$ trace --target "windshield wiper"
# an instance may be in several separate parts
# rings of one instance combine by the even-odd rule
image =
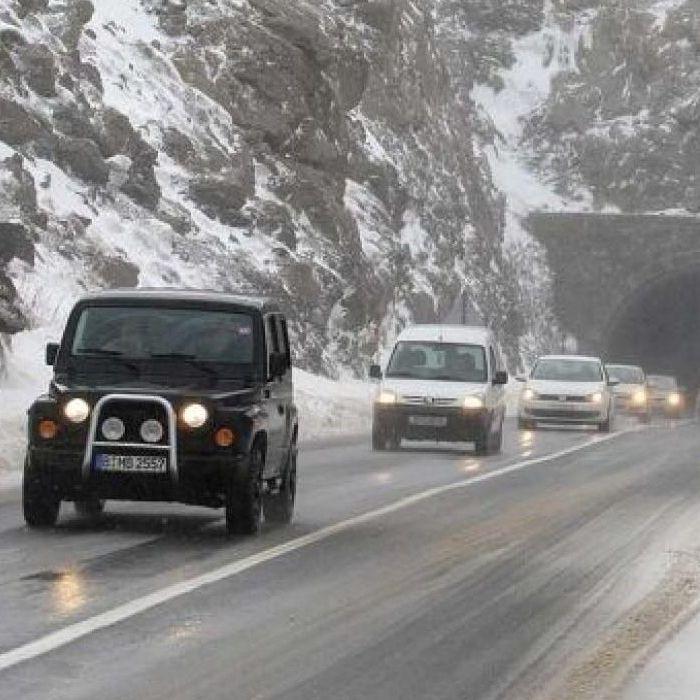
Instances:
[[[203,361],[197,359],[194,355],[183,353],[154,353],[150,354],[150,359],[159,359],[179,361],[183,362],[195,368],[212,377],[218,378],[219,374],[216,370],[209,366]]]
[[[81,357],[113,359],[117,360],[122,365],[131,370],[136,374],[140,374],[140,367],[135,363],[130,361],[123,356],[123,351],[101,348],[81,348],[78,352],[74,354],[74,357]]]

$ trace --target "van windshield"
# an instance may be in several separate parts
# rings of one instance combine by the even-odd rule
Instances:
[[[483,346],[437,342],[411,341],[397,343],[387,369],[386,377],[441,381],[477,382],[482,383],[487,381],[487,371],[486,354]]]

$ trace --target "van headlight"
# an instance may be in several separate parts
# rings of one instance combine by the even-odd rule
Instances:
[[[603,399],[603,395],[602,392],[595,392],[593,393],[588,395],[587,398],[588,401],[593,403],[598,404],[602,403]]]
[[[63,414],[67,420],[73,423],[82,423],[87,419],[90,413],[90,406],[83,398],[73,398],[66,403],[63,409]]]
[[[470,395],[464,398],[463,405],[464,409],[478,409],[483,407],[484,403],[483,399],[479,396],[474,395]]]
[[[530,401],[534,399],[536,395],[533,389],[529,388],[525,388],[522,394],[522,398],[526,401]]]
[[[668,395],[667,400],[670,406],[676,406],[680,405],[681,401],[681,397],[679,393],[673,392]]]
[[[380,404],[392,404],[396,403],[397,399],[397,395],[393,390],[381,390],[377,397],[376,402]]]
[[[642,405],[646,403],[647,398],[646,391],[642,390],[638,390],[633,394],[632,399],[633,404],[638,405]]]

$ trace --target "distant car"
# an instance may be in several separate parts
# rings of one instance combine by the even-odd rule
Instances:
[[[169,501],[223,508],[230,533],[253,534],[259,530],[262,514],[269,522],[286,523],[292,518],[296,489],[297,412],[293,402],[292,374],[286,320],[276,305],[262,299],[184,290],[118,290],[88,295],[77,302],[69,317],[61,344],[48,344],[45,356],[55,375],[47,391],[29,409],[28,444],[23,483],[23,512],[30,527],[49,527],[56,522],[62,500],[74,501],[77,512],[95,517],[102,511],[104,499]]]
[[[607,364],[606,369],[610,378],[619,382],[613,389],[617,409],[627,414],[634,415],[644,422],[649,422],[651,418],[651,410],[650,393],[648,388],[646,375],[641,367],[632,365]]]
[[[525,385],[520,396],[518,414],[518,424],[521,429],[533,429],[539,424],[589,424],[597,426],[601,432],[609,432],[613,426],[614,416],[614,398],[611,390],[615,382],[609,379],[602,361],[597,357],[561,355],[549,355],[538,358],[528,377],[518,377]]]
[[[474,442],[478,454],[496,453],[501,449],[505,408],[505,385],[508,379],[494,335],[486,328],[479,327],[436,325],[418,325],[405,329],[397,339],[385,372],[377,364],[370,367],[370,376],[381,381],[373,410],[372,445],[374,450],[397,449],[403,439],[457,442]]]
[[[650,393],[650,399],[651,407],[653,412],[662,414],[670,418],[680,418],[686,409],[686,402],[683,393],[679,387],[675,377],[667,375],[649,375],[647,379]]]

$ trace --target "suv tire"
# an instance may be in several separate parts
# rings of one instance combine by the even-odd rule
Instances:
[[[74,509],[77,515],[90,519],[97,519],[104,512],[105,501],[94,496],[90,496],[87,498],[74,501]]]
[[[235,471],[230,481],[225,506],[226,527],[229,534],[236,535],[253,535],[259,533],[262,525],[263,502],[262,491],[262,476],[264,461],[264,454],[260,445],[255,442],[247,459]]]
[[[607,433],[611,432],[612,424],[612,417],[609,412],[606,420],[598,424],[598,431],[602,433]]]
[[[492,441],[491,446],[489,452],[491,454],[498,454],[501,452],[503,440],[503,420],[501,419],[500,425],[497,433],[491,436]]]
[[[56,525],[59,513],[61,500],[50,484],[46,482],[34,472],[29,458],[27,456],[24,467],[22,496],[23,504],[23,513],[25,521],[30,528],[47,528]]]
[[[296,444],[292,444],[286,462],[279,491],[273,495],[266,496],[264,500],[264,510],[265,520],[277,524],[289,524],[292,519],[294,510],[296,490],[297,468],[297,449]]]
[[[491,425],[489,420],[489,424],[482,428],[477,435],[474,441],[476,455],[483,456],[488,455],[492,444]]]

